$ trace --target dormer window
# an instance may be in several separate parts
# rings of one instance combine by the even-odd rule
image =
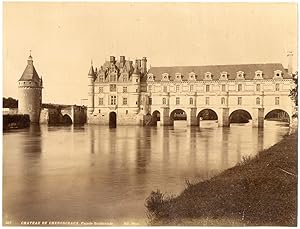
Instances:
[[[194,72],[190,72],[189,75],[189,80],[193,80],[191,81],[196,80],[196,74]]]
[[[176,73],[175,76],[175,80],[177,81],[181,81],[182,80],[182,76],[181,73]]]
[[[244,78],[244,72],[242,71],[238,71],[236,77],[237,80],[243,80]]]
[[[154,81],[154,77],[152,73],[149,73],[147,76],[147,81]]]
[[[224,71],[222,72],[221,72],[220,76],[220,80],[227,80],[228,78],[228,73]]]
[[[115,82],[116,80],[116,75],[115,74],[111,74],[110,76],[110,80],[111,82]]]
[[[162,81],[169,81],[169,74],[167,73],[163,73],[162,76]]]
[[[258,69],[255,73],[255,78],[253,79],[263,79],[263,72],[259,70]]]
[[[278,70],[277,70],[273,72],[275,73],[274,74],[273,79],[282,79],[282,71]]]
[[[120,77],[120,80],[124,82],[126,82],[128,80],[128,76],[125,72],[124,74],[123,72],[122,77]]]
[[[211,72],[206,72],[204,78],[204,80],[212,80],[212,76]]]

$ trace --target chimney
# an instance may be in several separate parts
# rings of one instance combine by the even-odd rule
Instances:
[[[293,52],[291,51],[289,51],[287,55],[288,59],[288,73],[291,74],[293,73],[293,64],[292,66],[293,62]]]
[[[110,63],[115,63],[115,57],[114,56],[110,56]]]
[[[136,59],[136,64],[139,70],[141,67],[141,59]]]
[[[125,56],[120,56],[120,64],[122,68],[125,64]]]
[[[142,59],[142,64],[141,73],[146,73],[147,71],[147,59],[148,58],[144,57]]]

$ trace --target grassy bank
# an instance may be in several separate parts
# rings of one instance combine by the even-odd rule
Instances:
[[[220,226],[224,225],[229,226],[254,225],[278,225],[295,226],[297,223],[297,135],[293,134],[284,138],[282,141],[272,147],[257,154],[255,158],[245,160],[236,166],[225,171],[209,180],[194,184],[189,184],[186,188],[179,196],[173,197],[164,196],[160,191],[152,192],[146,201],[147,210],[151,225],[211,225]]]

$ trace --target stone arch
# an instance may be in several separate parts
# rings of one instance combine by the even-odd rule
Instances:
[[[65,125],[71,125],[73,123],[72,120],[72,119],[69,114],[64,114],[62,117],[62,123]]]
[[[291,115],[286,111],[282,109],[273,109],[269,111],[268,111],[265,116],[264,119],[266,120],[281,121],[290,123],[291,121]]]
[[[161,113],[159,110],[155,110],[154,112],[153,110],[151,117],[152,117],[151,120],[151,125],[156,126],[157,126],[157,121],[160,121]]]
[[[175,108],[177,109],[174,109],[171,111],[169,116],[172,121],[181,120],[187,120],[187,116],[188,114],[184,109],[180,108]]]
[[[203,109],[199,111],[197,116],[197,120],[200,120],[201,117],[201,120],[218,120],[218,116],[217,112],[213,109],[209,108],[204,108],[206,109]]]
[[[242,109],[237,109],[232,111],[229,116],[229,123],[248,123],[251,118],[252,121],[253,117],[252,114],[246,109],[240,108]]]
[[[116,112],[113,111],[109,113],[109,127],[112,128],[116,128],[117,124],[117,116]]]

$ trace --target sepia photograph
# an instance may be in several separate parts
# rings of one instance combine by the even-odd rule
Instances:
[[[3,2],[3,38],[2,169],[2,226],[229,226],[297,226],[298,74],[298,4],[294,2],[287,3],[171,2],[8,2]]]

